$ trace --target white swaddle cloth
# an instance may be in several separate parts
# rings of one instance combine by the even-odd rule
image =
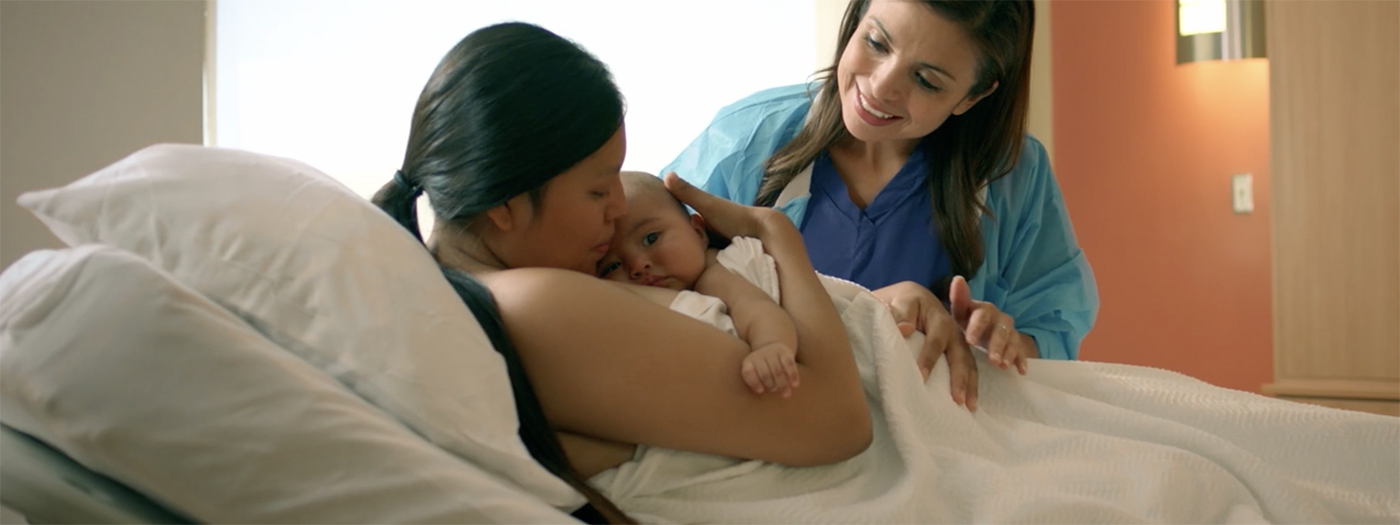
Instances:
[[[656,523],[1384,523],[1400,523],[1400,418],[1323,408],[1216,387],[1180,374],[1151,368],[1103,363],[1033,360],[1025,377],[993,368],[979,351],[979,411],[973,414],[951,402],[946,362],[941,360],[925,383],[912,360],[922,337],[901,338],[885,305],[856,284],[822,277],[848,332],[872,414],[874,442],[863,454],[844,462],[820,467],[797,468],[659,448],[639,447],[633,460],[595,476],[590,481],[637,520]],[[757,282],[777,282],[772,264],[723,262],[726,267]],[[754,259],[755,240],[746,240],[732,253]]]
[[[729,246],[719,252],[716,259],[720,264],[749,281],[772,297],[775,302],[780,300],[775,261],[763,249],[761,242],[757,238],[735,237]],[[707,323],[737,337],[737,332],[727,312],[727,307],[720,299],[683,289],[670,304],[670,309]]]

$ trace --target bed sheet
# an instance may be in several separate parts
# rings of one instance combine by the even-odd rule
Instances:
[[[799,468],[656,448],[639,448],[636,458],[591,480],[627,512],[645,522],[796,523],[1400,523],[1400,418],[1310,406],[1221,388],[1166,370],[1104,363],[1033,360],[1025,377],[994,369],[979,352],[979,411],[970,413],[950,400],[947,367],[941,360],[926,383],[919,376],[913,358],[921,337],[901,338],[885,306],[854,284],[825,278],[852,340],[875,426],[874,444],[860,456],[831,466]]]

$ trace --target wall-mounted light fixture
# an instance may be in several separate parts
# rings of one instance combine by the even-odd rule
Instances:
[[[1177,63],[1211,60],[1227,60],[1251,58],[1261,58],[1265,56],[1264,0],[1176,0],[1176,19]]]

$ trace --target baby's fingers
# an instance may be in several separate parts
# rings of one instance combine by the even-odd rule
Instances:
[[[741,368],[741,375],[744,381],[756,394],[760,394],[764,393],[764,386],[760,378],[756,367],[753,361],[746,359]]]
[[[780,376],[775,369],[774,365],[767,359],[756,359],[760,377],[765,385],[769,390],[777,392],[781,386],[785,386],[786,380],[780,381]]]
[[[785,355],[782,358],[783,368],[786,372],[789,385],[794,388],[799,386],[800,380],[798,368],[793,356]]]
[[[783,398],[787,398],[791,396],[792,389],[793,385],[780,357],[772,357],[769,366],[773,373],[775,387],[774,392]]]

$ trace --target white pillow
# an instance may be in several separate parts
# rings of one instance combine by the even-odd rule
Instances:
[[[584,503],[583,497],[532,459],[518,435],[518,420],[504,362],[421,243],[386,214],[333,179],[300,162],[242,151],[186,145],[155,145],[62,188],[22,194],[18,200],[70,246],[91,243],[109,244],[135,253],[239,315],[278,344],[322,369],[432,442],[510,480],[559,508],[574,508]]]
[[[368,523],[564,522],[571,518],[532,496],[423,440],[312,366],[275,345],[239,318],[132,254],[104,246],[90,245],[59,251],[33,252],[11,266],[0,278],[0,415],[9,425],[49,443],[90,468],[110,476],[199,521],[215,523]]]

